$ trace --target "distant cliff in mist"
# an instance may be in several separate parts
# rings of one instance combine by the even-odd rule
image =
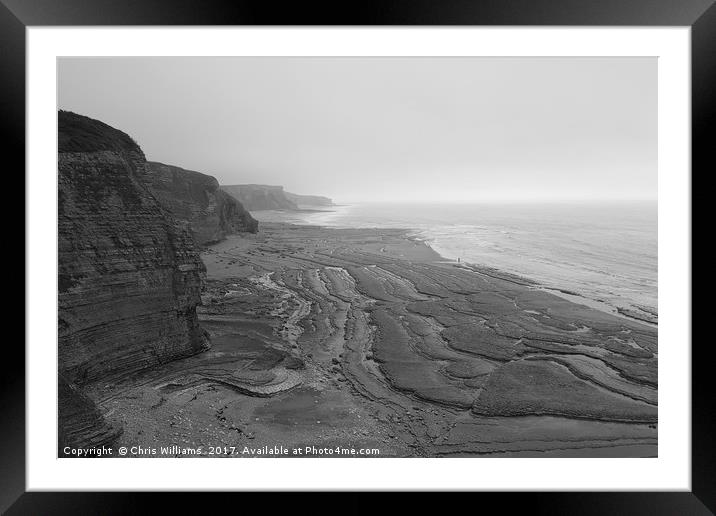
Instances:
[[[334,205],[332,199],[323,196],[311,195],[304,195],[294,194],[289,192],[285,192],[285,196],[299,207],[304,206],[314,206],[312,207],[324,206],[325,207]]]
[[[244,207],[250,211],[269,210],[297,210],[304,206],[333,206],[332,200],[326,197],[310,195],[300,195],[287,192],[281,186],[248,184],[243,185],[222,185],[221,189],[228,193],[240,202]]]

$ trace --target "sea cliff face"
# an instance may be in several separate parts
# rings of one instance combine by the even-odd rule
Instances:
[[[157,162],[148,162],[148,173],[144,180],[163,208],[172,214],[175,218],[187,221],[197,245],[202,246],[221,241],[229,234],[244,232],[258,232],[258,224],[240,202],[220,188],[217,180],[212,176]]]
[[[197,322],[196,307],[200,302],[201,275],[204,269],[187,223],[175,220],[161,206],[144,181],[150,172],[142,150],[129,136],[98,121],[68,112],[59,112],[58,195],[58,334],[59,374],[72,388],[98,381],[114,380],[148,367],[202,351],[208,347],[208,339]],[[71,404],[60,399],[60,426],[73,428]],[[89,427],[85,433],[73,431],[73,442],[79,442],[97,433]],[[92,415],[81,402],[79,413]],[[70,392],[66,399],[78,399]]]
[[[286,197],[284,190],[282,186],[263,185],[222,185],[220,188],[239,201],[244,207],[250,211],[269,210],[298,210],[297,204]]]

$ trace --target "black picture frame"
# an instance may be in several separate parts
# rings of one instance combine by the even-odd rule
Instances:
[[[0,114],[5,180],[13,178],[20,183],[13,192],[24,191],[25,158],[25,28],[34,26],[179,25],[472,25],[633,26],[691,26],[692,33],[692,191],[695,178],[707,176],[713,170],[712,131],[716,117],[716,7],[713,0],[443,0],[386,0],[351,2],[294,2],[279,5],[272,1],[168,0],[146,0],[142,2],[107,0],[0,0]],[[692,339],[692,492],[668,492],[479,494],[484,500],[497,501],[503,510],[525,507],[532,514],[712,514],[716,509],[716,465],[713,440],[716,415],[712,399],[710,339]],[[62,493],[25,493],[25,356],[16,339],[6,339],[3,348],[3,368],[0,380],[0,510],[9,514],[125,514],[151,511],[150,497],[159,497],[163,508],[180,507],[179,514],[192,510],[184,494]],[[355,501],[332,507],[325,501],[311,510],[366,512],[370,506],[353,492]],[[5,221],[19,231],[17,209]],[[247,494],[238,494],[246,505],[252,503]],[[693,223],[700,219],[691,202]],[[25,291],[8,284],[7,289],[13,292]],[[5,296],[17,300],[16,293]],[[24,234],[13,242],[24,241]],[[413,498],[422,505],[421,497]]]

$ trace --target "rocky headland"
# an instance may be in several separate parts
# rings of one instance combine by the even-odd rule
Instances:
[[[288,192],[284,192],[284,196],[299,207],[305,206],[316,207],[327,207],[334,206],[332,199],[323,196],[313,195],[301,195]]]
[[[314,207],[326,207],[333,206],[332,200],[326,197],[311,195],[300,195],[286,192],[282,186],[247,184],[245,185],[222,185],[220,188],[229,194],[240,202],[248,211],[275,210],[290,210],[295,211],[307,206]]]

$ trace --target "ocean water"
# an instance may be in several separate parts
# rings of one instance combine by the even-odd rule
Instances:
[[[657,314],[657,202],[615,202],[605,203],[587,202],[582,203],[526,204],[457,203],[447,204],[368,203],[339,206],[323,212],[254,212],[258,220],[320,225],[334,227],[376,227],[407,228],[447,259],[492,267],[536,281],[546,288],[568,291],[593,302],[593,306],[614,312],[618,308],[634,310],[644,315],[643,309]]]

